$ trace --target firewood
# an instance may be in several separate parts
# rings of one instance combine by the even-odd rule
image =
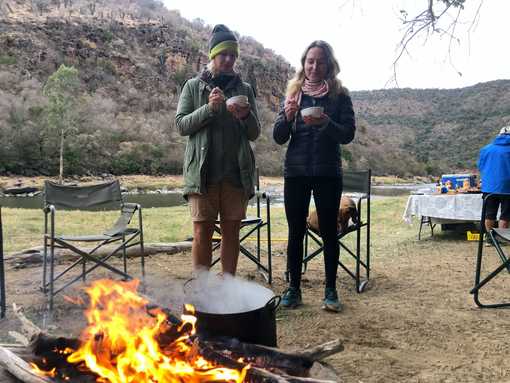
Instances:
[[[275,348],[254,344],[240,342],[235,339],[228,339],[225,341],[208,341],[204,343],[216,350],[221,350],[230,355],[232,359],[244,358],[247,362],[257,367],[279,371],[283,372],[290,375],[303,377],[308,376],[314,361],[308,357],[283,352]]]
[[[327,380],[318,380],[313,378],[293,376],[272,372],[264,368],[253,366],[251,366],[247,373],[247,378],[249,382],[256,383],[260,382],[269,383],[299,383],[303,382],[312,383],[335,383],[335,381]],[[214,342],[202,342],[208,344],[201,344],[198,341],[198,346],[202,355],[207,359],[229,368],[241,369],[244,365],[236,360],[236,356],[231,358],[226,356],[219,351],[213,348]],[[275,349],[263,346],[259,346],[262,348],[274,351]],[[242,345],[255,346],[259,345],[247,344]],[[221,344],[221,342],[216,342],[216,345]]]
[[[6,264],[16,268],[22,268],[38,266],[42,264],[43,252],[43,246],[38,246],[32,248],[9,254],[5,259]],[[187,241],[171,243],[152,243],[144,244],[144,253],[146,256],[160,253],[169,254],[173,254],[191,249],[191,242]],[[75,260],[79,257],[77,254],[66,249],[55,249],[56,258],[60,261],[70,261]],[[110,246],[104,246],[93,253],[97,256],[104,256],[110,254],[114,247]],[[127,249],[127,257],[139,257],[141,254],[139,246],[134,246]],[[88,251],[92,249],[84,248],[83,251]],[[117,254],[121,255],[122,251]]]
[[[13,303],[13,311],[16,317],[20,320],[21,324],[21,328],[22,334],[28,341],[31,341],[37,337],[37,335],[41,334],[42,330],[27,318],[26,317],[23,312],[23,308],[16,305],[16,303]]]
[[[303,349],[305,350],[298,351],[294,354],[310,358],[311,360],[318,361],[335,354],[340,352],[344,350],[344,346],[340,339],[336,339],[314,347]]]
[[[276,383],[339,383],[339,381],[324,380],[320,380],[312,378],[307,378],[290,376],[286,375],[278,375],[264,369],[262,369],[255,367],[253,367],[248,370],[249,374],[251,373],[255,375],[261,375],[259,376],[269,379],[263,381],[268,381]]]
[[[50,379],[38,376],[32,369],[30,365],[22,359],[12,352],[0,346],[0,366],[6,370],[18,379],[26,383],[51,383]]]

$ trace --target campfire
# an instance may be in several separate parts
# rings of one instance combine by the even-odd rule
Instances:
[[[235,339],[203,339],[196,332],[196,318],[193,314],[193,307],[189,304],[180,319],[166,309],[151,304],[149,300],[137,294],[138,281],[120,282],[108,280],[101,280],[94,283],[86,290],[90,303],[85,315],[88,323],[78,339],[52,337],[43,333],[19,313],[20,319],[32,330],[30,345],[32,357],[27,358],[30,364],[24,367],[22,358],[13,362],[18,356],[0,346],[0,365],[26,383],[39,382],[161,383],[242,382],[327,382],[309,377],[315,361],[344,349],[338,341],[297,353],[284,353],[274,348],[240,342]]]
[[[128,382],[159,382],[163,383],[184,382],[188,383],[213,382],[243,382],[249,364],[239,370],[221,367],[205,359],[198,351],[193,342],[196,318],[191,315],[182,315],[182,323],[172,323],[165,312],[159,308],[147,309],[149,302],[136,293],[138,285],[138,281],[122,282],[103,280],[95,283],[86,290],[90,300],[90,307],[86,312],[88,325],[81,334],[79,348],[66,347],[62,349],[53,349],[52,353],[66,356],[66,361],[80,371],[89,371],[98,376],[98,381],[115,383]],[[57,359],[46,356],[38,363],[33,364],[35,370],[41,374],[65,380],[69,378],[65,370],[56,369],[51,365],[51,361]],[[187,311],[192,311],[192,307],[187,307]]]

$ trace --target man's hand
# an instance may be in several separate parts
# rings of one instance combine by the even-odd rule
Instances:
[[[209,107],[212,110],[216,112],[221,108],[221,104],[224,102],[225,98],[223,91],[218,87],[214,87],[216,88],[213,88],[209,95],[208,101]]]
[[[239,120],[244,119],[247,117],[250,112],[250,105],[249,103],[247,104],[242,104],[244,105],[236,104],[228,105],[227,108],[228,111],[233,114],[234,117]]]

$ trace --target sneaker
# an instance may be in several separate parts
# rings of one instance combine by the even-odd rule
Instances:
[[[289,287],[284,293],[281,301],[281,305],[286,308],[294,309],[295,308],[302,304],[302,299],[301,290],[298,288],[293,287]]]
[[[337,292],[335,288],[326,288],[325,291],[325,297],[323,301],[322,309],[328,311],[335,312],[339,312],[342,310],[342,306],[339,300]]]

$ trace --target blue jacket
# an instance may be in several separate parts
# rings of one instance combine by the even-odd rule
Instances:
[[[284,177],[314,176],[341,177],[341,161],[340,144],[347,144],[353,140],[355,132],[355,121],[353,107],[351,99],[347,93],[342,93],[334,97],[327,96],[320,98],[314,98],[306,95],[302,96],[300,109],[315,106],[324,106],[324,111],[330,118],[330,122],[323,126],[306,126],[299,111],[293,121],[287,121],[283,105],[276,119],[273,131],[274,140],[281,145],[290,140],[286,154],[284,170]]]
[[[481,175],[481,186],[482,192],[493,193],[510,194],[510,134],[504,134],[502,135],[498,135],[492,142],[481,149],[478,165]]]

